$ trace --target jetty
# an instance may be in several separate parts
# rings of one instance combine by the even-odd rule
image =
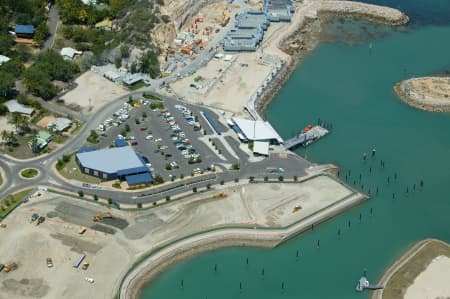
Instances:
[[[356,287],[356,291],[362,292],[363,291],[366,289],[373,290],[382,289],[385,287],[381,285],[371,285],[368,280],[365,276],[362,276],[359,280]]]
[[[318,125],[313,127],[306,131],[304,129],[303,132],[296,136],[290,139],[285,141],[284,145],[286,150],[288,150],[301,146],[305,147],[309,145],[315,141],[325,136],[330,132],[326,129],[321,126]]]

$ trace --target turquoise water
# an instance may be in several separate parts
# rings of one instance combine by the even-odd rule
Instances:
[[[450,242],[450,115],[424,112],[409,107],[398,100],[392,90],[393,83],[406,78],[431,74],[450,68],[450,1],[401,1],[371,1],[405,9],[410,14],[416,17],[408,30],[391,32],[388,36],[372,40],[365,40],[352,46],[343,43],[323,44],[303,61],[268,109],[266,116],[283,137],[289,137],[293,131],[321,119],[333,124],[333,133],[299,154],[320,163],[333,162],[342,167],[341,178],[350,171],[349,183],[375,195],[371,201],[273,250],[242,248],[225,249],[204,254],[179,264],[171,268],[145,289],[141,298],[260,298],[368,298],[370,293],[355,293],[354,287],[364,268],[368,269],[369,279],[376,280],[386,268],[413,243],[425,237],[434,237]],[[377,150],[376,158],[363,161],[362,154],[370,151],[374,146]],[[442,5],[437,11],[431,4]],[[420,189],[420,180],[424,181],[424,187]],[[379,167],[382,159],[386,167]],[[219,271],[213,271],[216,263]],[[431,7],[423,11],[426,4]]]

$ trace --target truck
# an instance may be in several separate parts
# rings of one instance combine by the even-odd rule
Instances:
[[[45,217],[41,216],[37,219],[36,227],[37,226],[44,222],[45,221]]]
[[[31,216],[31,222],[33,222],[38,219],[39,215],[37,213],[33,213]]]
[[[75,261],[74,260],[73,266],[74,268],[78,268],[86,256],[84,253],[81,253]]]
[[[5,264],[3,270],[5,272],[9,272],[14,270],[18,268],[17,263],[13,262],[12,262]]]

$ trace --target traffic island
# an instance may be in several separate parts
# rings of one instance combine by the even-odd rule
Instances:
[[[31,168],[25,168],[27,169],[23,169],[20,173],[21,178],[28,179],[32,179],[38,176],[39,175],[39,171],[37,169]]]

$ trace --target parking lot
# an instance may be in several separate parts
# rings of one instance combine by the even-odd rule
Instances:
[[[211,129],[200,114],[200,110],[196,107],[179,103],[172,100],[159,101],[155,99],[147,99],[142,96],[134,99],[137,103],[134,108],[125,104],[120,111],[104,122],[104,128],[98,128],[102,136],[99,143],[93,147],[98,148],[106,148],[113,144],[115,139],[122,137],[142,155],[152,173],[161,175],[164,180],[169,180],[173,177],[178,178],[212,170],[216,164],[223,161],[203,142],[197,139],[202,136],[205,129],[209,135]],[[128,123],[129,131],[125,132]],[[210,114],[214,115],[210,110]]]

